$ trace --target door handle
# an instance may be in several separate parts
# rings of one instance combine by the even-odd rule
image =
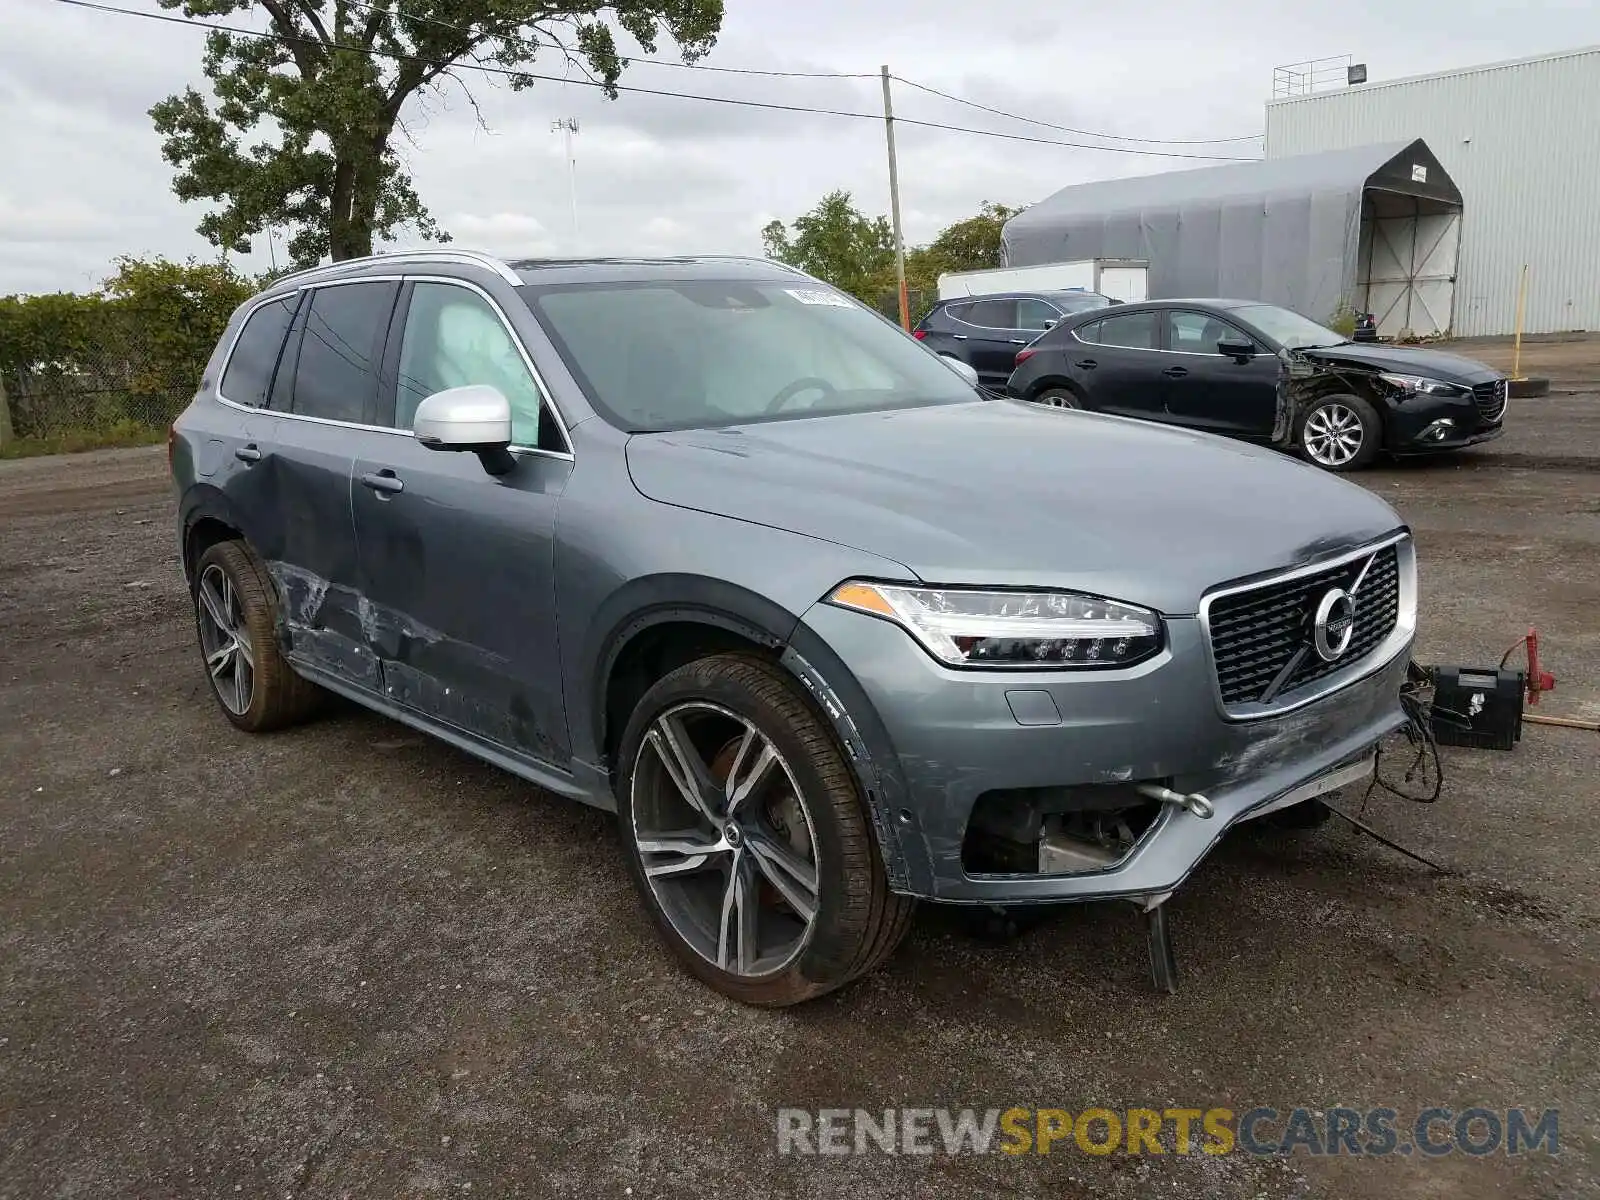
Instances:
[[[968,340],[968,335],[953,333],[949,335],[956,340]]]
[[[251,443],[234,449],[234,456],[237,460],[247,464],[253,464],[260,461],[263,457],[262,453],[255,444]]]
[[[377,472],[364,474],[359,478],[362,485],[379,494],[380,498],[402,492],[404,488],[403,481],[397,477],[393,470],[387,468]]]
[[[1097,361],[1093,359],[1083,359],[1076,361],[1073,365],[1086,370],[1093,370],[1098,366]]]
[[[1025,345],[1029,344],[1027,340],[1028,339],[1014,338],[1009,340],[1011,344],[1021,345]]]
[[[1189,373],[1188,369],[1180,366],[1174,366],[1163,370],[1162,374],[1169,378],[1177,379],[1187,376]]]

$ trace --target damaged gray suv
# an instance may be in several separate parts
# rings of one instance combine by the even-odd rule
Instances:
[[[256,733],[307,718],[330,691],[420,729],[554,792],[617,812],[625,861],[645,907],[671,950],[702,980],[738,1000],[778,1006],[814,997],[873,969],[902,939],[915,899],[1001,905],[1123,897],[1155,913],[1231,825],[1320,795],[1371,772],[1374,744],[1405,721],[1399,701],[1417,605],[1412,541],[1392,509],[1365,491],[1269,451],[1194,432],[992,398],[917,341],[829,286],[774,263],[733,259],[513,261],[445,249],[344,262],[283,279],[236,313],[171,441],[181,538],[205,669],[226,719]]]

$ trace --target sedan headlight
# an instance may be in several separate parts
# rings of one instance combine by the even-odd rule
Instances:
[[[1443,396],[1455,396],[1469,394],[1470,388],[1427,377],[1392,373],[1380,373],[1378,378],[1403,393]]]
[[[937,660],[952,666],[1027,668],[1104,668],[1130,665],[1154,654],[1161,646],[1162,624],[1155,612],[1115,601],[1071,592],[1033,592],[913,587],[852,580],[839,586],[828,598],[831,603],[893,621],[913,635]]]

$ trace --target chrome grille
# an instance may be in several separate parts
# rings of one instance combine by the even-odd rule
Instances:
[[[1484,423],[1492,425],[1501,421],[1507,406],[1507,394],[1508,382],[1505,378],[1473,386],[1472,392],[1480,417]]]
[[[1400,604],[1400,571],[1398,549],[1393,544],[1325,570],[1224,595],[1211,601],[1208,611],[1209,636],[1220,690],[1225,705],[1262,703],[1269,698],[1288,698],[1294,691],[1362,659],[1380,645],[1397,626]],[[1313,618],[1319,601],[1333,587],[1349,590],[1358,581],[1353,634],[1346,652],[1330,663],[1310,649]],[[1272,697],[1266,693],[1303,647],[1309,649]]]

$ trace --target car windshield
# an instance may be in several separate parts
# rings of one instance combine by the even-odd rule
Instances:
[[[1242,319],[1287,349],[1299,349],[1340,345],[1349,340],[1339,333],[1322,326],[1288,309],[1269,305],[1247,305],[1232,310]]]
[[[596,409],[612,423],[630,432],[659,431],[973,401],[979,398],[973,388],[934,355],[888,322],[824,283],[797,281],[672,281],[523,288],[525,297]]]
[[[1111,299],[1098,293],[1084,292],[1055,293],[1050,300],[1068,314],[1080,313],[1109,307],[1114,303]]]

